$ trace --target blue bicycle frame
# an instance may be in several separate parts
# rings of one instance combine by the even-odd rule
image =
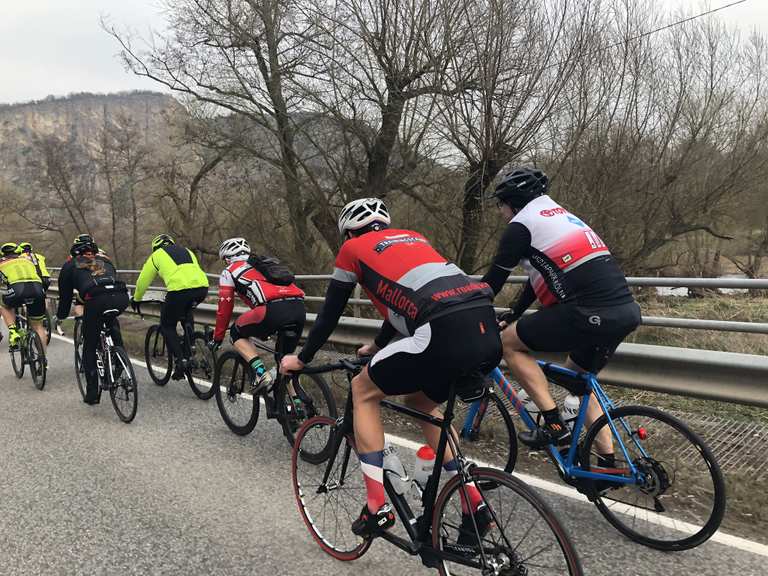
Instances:
[[[617,484],[633,484],[642,483],[643,475],[634,464],[617,431],[613,420],[609,418],[608,422],[611,432],[623,455],[628,469],[615,469],[612,474],[585,470],[576,462],[579,446],[578,442],[572,442],[565,456],[560,452],[554,444],[550,444],[546,448],[566,478],[597,480],[605,480]],[[600,386],[594,374],[577,372],[548,362],[538,361],[539,365],[547,372],[551,372],[584,382],[584,394],[581,399],[593,393],[605,414],[609,414],[615,407],[613,403]],[[532,430],[536,428],[537,424],[523,405],[512,385],[505,377],[498,367],[490,375],[498,387],[509,400],[526,426]],[[471,404],[460,432],[461,436],[468,438],[479,429],[487,404],[481,398]],[[579,439],[584,424],[589,403],[582,400],[572,433],[573,438]],[[631,430],[624,420],[618,420],[643,457],[648,457],[637,434]]]

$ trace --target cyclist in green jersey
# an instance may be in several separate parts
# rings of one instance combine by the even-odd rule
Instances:
[[[0,283],[6,287],[0,298],[0,314],[8,327],[9,331],[9,349],[17,348],[19,337],[16,327],[16,316],[15,309],[21,306],[26,302],[28,319],[33,329],[37,332],[45,349],[46,336],[43,320],[45,313],[45,299],[42,282],[33,263],[27,258],[17,253],[18,246],[14,243],[7,242],[0,246]]]
[[[27,242],[20,242],[17,249],[17,253],[23,255],[29,259],[35,266],[43,285],[44,291],[47,291],[51,283],[50,274],[46,266],[46,260],[43,255],[34,251],[31,243]]]
[[[174,239],[167,234],[160,234],[152,240],[152,253],[146,261],[138,278],[134,295],[130,303],[135,310],[153,280],[159,274],[166,286],[167,292],[160,320],[161,329],[171,352],[178,360],[175,364],[175,369],[172,375],[173,379],[183,379],[186,369],[187,359],[183,358],[181,343],[176,331],[176,324],[183,319],[188,309],[204,300],[208,291],[208,279],[192,251],[175,243]]]

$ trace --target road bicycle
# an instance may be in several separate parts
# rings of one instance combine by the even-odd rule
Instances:
[[[194,310],[197,306],[197,302],[190,302],[181,321],[183,330],[181,341],[183,357],[187,359],[187,365],[184,375],[192,391],[199,399],[208,400],[214,395],[214,390],[211,385],[215,364],[215,355],[206,345],[209,338],[209,332],[195,331],[194,324]],[[145,360],[149,374],[154,383],[160,386],[165,386],[170,379],[178,361],[171,352],[159,323],[148,327],[145,339],[144,350]],[[166,303],[162,300],[144,300],[138,304],[154,303],[159,304],[162,310]],[[140,306],[137,312],[141,315]]]
[[[115,345],[112,335],[111,321],[120,314],[120,310],[110,309],[103,312],[99,322],[99,338],[96,350],[96,359],[97,375],[99,383],[99,397],[104,390],[108,390],[114,409],[121,421],[129,423],[134,419],[137,412],[138,398],[138,387],[136,377],[129,357],[124,347]],[[83,364],[83,330],[82,317],[76,317],[74,329],[75,365],[76,378],[81,395],[85,398],[87,391],[85,372]]]
[[[26,312],[26,305],[35,302],[31,299],[25,301],[23,307],[15,309],[16,317],[16,328],[19,338],[15,349],[9,348],[13,370],[17,378],[21,379],[25,371],[25,367],[29,366],[31,376],[36,389],[41,390],[45,387],[47,374],[47,360],[40,337],[35,330],[29,327]]]
[[[295,434],[300,425],[309,418],[320,415],[336,418],[337,414],[336,402],[328,385],[320,375],[298,375],[288,376],[274,372],[272,384],[268,389],[254,393],[254,374],[251,367],[236,350],[226,350],[217,358],[214,382],[216,400],[223,420],[232,431],[239,435],[247,435],[253,430],[259,418],[260,406],[263,401],[268,419],[277,419],[289,444],[293,445]],[[277,332],[275,349],[256,339],[250,339],[253,344],[273,356],[277,367],[286,352],[286,342],[297,342],[301,328],[296,325],[286,325]]]
[[[546,503],[522,481],[501,470],[477,466],[462,455],[454,435],[449,433],[456,395],[455,385],[451,383],[444,415],[441,419],[383,399],[381,405],[411,418],[428,422],[440,428],[441,432],[433,470],[424,487],[385,467],[383,482],[388,497],[400,521],[392,529],[379,533],[380,538],[421,559],[424,565],[438,570],[441,575],[476,574],[500,576],[531,576],[543,574],[583,574],[576,551],[566,531]],[[309,419],[298,432],[292,456],[292,480],[299,511],[312,536],[325,552],[339,560],[355,560],[365,554],[374,539],[355,536],[350,527],[366,492],[353,434],[351,385],[344,413],[338,420],[323,416]],[[360,359],[343,359],[335,363],[302,369],[302,373],[320,373],[335,370],[346,370],[348,382],[362,368]],[[459,472],[440,487],[441,466],[448,444],[460,463]],[[462,512],[462,501],[468,501],[467,486],[473,483],[481,493],[484,516]],[[412,505],[407,498],[415,486],[417,501]]]
[[[581,399],[578,413],[573,424],[571,446],[566,449],[550,444],[545,449],[560,478],[586,496],[615,528],[634,541],[653,548],[669,551],[686,550],[702,544],[718,529],[725,511],[726,500],[724,479],[717,461],[704,441],[679,419],[658,409],[645,406],[616,406],[600,385],[595,374],[578,372],[552,363],[538,361],[549,381],[564,388]],[[517,457],[517,441],[514,424],[505,403],[493,387],[489,387],[483,396],[469,406],[459,434],[468,442],[493,447],[493,464],[511,473],[515,466]],[[501,370],[497,368],[490,374],[502,395],[517,412],[525,426],[532,431],[537,423]],[[616,464],[609,468],[598,460],[599,433],[606,429],[611,433]],[[604,414],[585,430],[585,420],[590,394],[594,394]],[[603,432],[603,443],[608,434]]]

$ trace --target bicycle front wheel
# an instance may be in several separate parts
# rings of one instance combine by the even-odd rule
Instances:
[[[279,376],[280,380],[275,399],[280,415],[280,419],[284,434],[290,445],[293,446],[297,429],[306,421],[315,416],[327,416],[336,419],[337,411],[335,400],[329,387],[320,374],[300,374],[289,377]]]
[[[212,384],[215,368],[215,357],[213,352],[208,348],[206,339],[203,333],[199,332],[195,332],[190,351],[190,367],[187,373],[188,382],[194,394],[201,400],[208,400],[216,394]]]
[[[432,529],[433,546],[435,550],[453,555],[453,560],[441,560],[437,567],[442,576],[470,574],[572,575],[583,575],[578,556],[568,534],[547,504],[525,483],[505,472],[490,468],[475,467],[470,472],[470,478],[482,495],[485,511],[474,516],[462,512],[462,493],[466,489],[458,475],[449,480],[440,492],[435,507]],[[493,489],[482,489],[491,485]]]
[[[23,377],[25,369],[25,356],[26,352],[22,350],[23,346],[19,345],[17,349],[10,351],[11,359],[11,363],[15,374],[17,378],[21,379]],[[21,340],[19,340],[19,341],[21,345]]]
[[[512,472],[515,466],[518,452],[517,440],[513,420],[503,401],[492,388],[484,397],[470,404],[457,401],[455,405],[455,423],[462,426],[459,433],[462,440],[461,451],[469,459],[478,463]]]
[[[74,358],[76,378],[79,390],[83,399],[85,398],[87,391],[87,387],[83,363],[83,359],[82,355],[83,349],[83,332],[82,319],[76,318],[74,325],[73,335],[74,345]]]
[[[138,394],[138,388],[134,370],[127,353],[123,348],[119,346],[112,347],[112,367],[114,379],[111,383],[109,390],[112,403],[116,413],[121,420],[126,423],[130,423],[134,418],[137,412]]]
[[[370,547],[372,540],[359,537],[352,532],[350,527],[366,498],[366,490],[359,460],[354,449],[354,441],[351,435],[341,437],[334,419],[324,416],[318,416],[307,421],[298,431],[292,454],[292,478],[297,505],[307,527],[315,540],[325,552],[339,560],[348,561],[360,558]],[[328,480],[322,480],[329,469]],[[317,458],[323,452],[325,457]]]
[[[46,357],[40,337],[36,332],[32,331],[28,334],[27,351],[27,358],[34,385],[39,391],[44,389],[46,382],[47,370]]]
[[[153,325],[148,330],[146,334],[144,348],[145,360],[149,374],[154,383],[159,386],[165,386],[168,382],[171,376],[172,368],[172,358],[164,336],[159,325]]]
[[[690,549],[706,541],[719,527],[725,511],[725,485],[722,473],[709,447],[679,419],[654,408],[642,406],[626,406],[611,411],[611,420],[627,452],[629,459],[638,471],[635,484],[612,484],[608,481],[593,482],[588,486],[600,513],[620,532],[638,543],[661,550],[674,551]],[[608,426],[608,419],[603,414],[589,429],[585,437],[580,458],[582,467],[594,471],[631,477],[627,459],[614,439],[615,464],[613,469],[600,468],[597,458],[597,434]]]
[[[224,421],[233,432],[242,436],[249,434],[254,428],[258,420],[260,405],[259,396],[251,394],[252,372],[250,367],[236,351],[230,350],[220,355],[216,362],[213,386],[219,410]]]

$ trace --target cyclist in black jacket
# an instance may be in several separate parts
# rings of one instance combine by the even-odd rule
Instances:
[[[87,385],[87,392],[83,402],[87,404],[98,404],[99,398],[96,353],[101,320],[105,311],[112,310],[124,311],[130,303],[126,285],[118,279],[116,270],[109,258],[99,252],[98,247],[91,236],[84,233],[76,238],[70,250],[71,257],[63,264],[58,278],[60,298],[57,313],[57,318],[66,318],[69,314],[72,301],[73,290],[77,290],[80,298],[84,303],[83,324],[83,362]],[[106,322],[116,345],[121,346],[122,342],[118,319],[113,316]]]

